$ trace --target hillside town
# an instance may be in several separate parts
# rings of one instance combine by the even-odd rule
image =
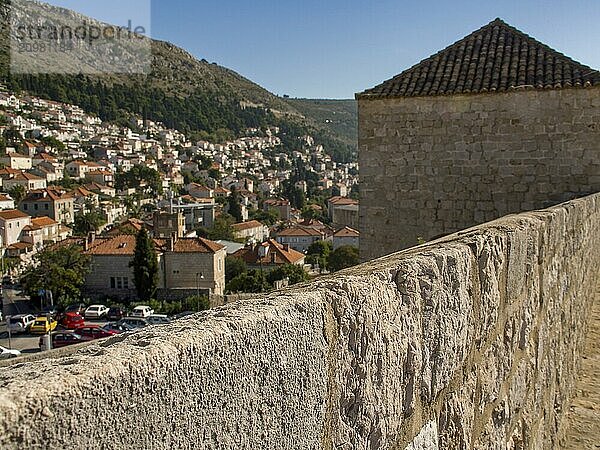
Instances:
[[[0,209],[0,231],[2,251],[7,263],[6,272],[17,277],[33,263],[35,255],[50,245],[77,243],[91,259],[94,270],[85,278],[84,290],[91,297],[124,299],[136,295],[128,264],[136,248],[131,236],[144,228],[153,239],[161,261],[179,261],[181,266],[168,275],[164,267],[159,285],[166,297],[180,297],[198,291],[213,296],[221,296],[228,292],[245,292],[244,284],[228,290],[225,275],[225,256],[243,261],[248,267],[267,271],[286,265],[299,266],[314,276],[330,269],[322,256],[341,247],[358,248],[358,163],[338,163],[309,135],[298,137],[291,146],[284,143],[290,139],[277,127],[245,130],[244,136],[215,143],[204,140],[192,140],[180,132],[153,121],[135,117],[127,124],[108,123],[86,113],[78,106],[15,93],[0,86]]]

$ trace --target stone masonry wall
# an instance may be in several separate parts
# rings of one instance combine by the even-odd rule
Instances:
[[[600,197],[599,193],[546,210],[507,217],[313,282],[252,300],[242,301],[169,324],[75,348],[51,351],[46,359],[37,354],[0,368],[0,448],[5,449],[179,449],[430,449],[555,449],[559,424],[571,392],[589,308],[600,273]]]
[[[416,245],[419,237],[428,240],[512,213],[543,208],[585,195],[600,191],[600,87],[582,89],[541,90],[506,93],[370,100],[359,99],[359,156],[361,176],[360,226],[362,259],[367,260]]]

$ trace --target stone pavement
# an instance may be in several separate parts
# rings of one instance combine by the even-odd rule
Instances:
[[[580,372],[576,386],[576,391],[566,418],[566,433],[563,439],[562,446],[563,450],[577,450],[600,449],[600,280],[599,280],[597,292],[592,309],[589,328],[584,347]]]

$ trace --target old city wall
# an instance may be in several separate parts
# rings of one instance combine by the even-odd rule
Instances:
[[[507,93],[388,99],[359,99],[359,158],[361,174],[361,199],[360,222],[362,258],[366,260],[416,245],[420,238],[428,240],[512,213],[543,208],[600,190],[600,87],[575,89],[519,91]]]
[[[160,449],[187,448],[224,449],[459,449],[554,448],[560,433],[559,424],[571,393],[590,306],[600,277],[600,197],[599,193],[546,210],[505,217],[422,246],[401,252],[308,284],[252,300],[245,300],[167,325],[75,349],[65,349],[0,368],[0,448],[90,449],[109,448]]]

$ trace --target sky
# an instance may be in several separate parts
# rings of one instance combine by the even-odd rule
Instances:
[[[276,94],[310,98],[353,98],[354,94],[379,84],[498,17],[557,50],[596,69],[600,69],[600,0],[457,0],[451,1],[361,0],[61,0],[45,0],[49,3],[66,7],[116,25],[126,25],[130,20],[145,27],[152,38],[169,41],[185,49],[195,56],[232,69]]]

